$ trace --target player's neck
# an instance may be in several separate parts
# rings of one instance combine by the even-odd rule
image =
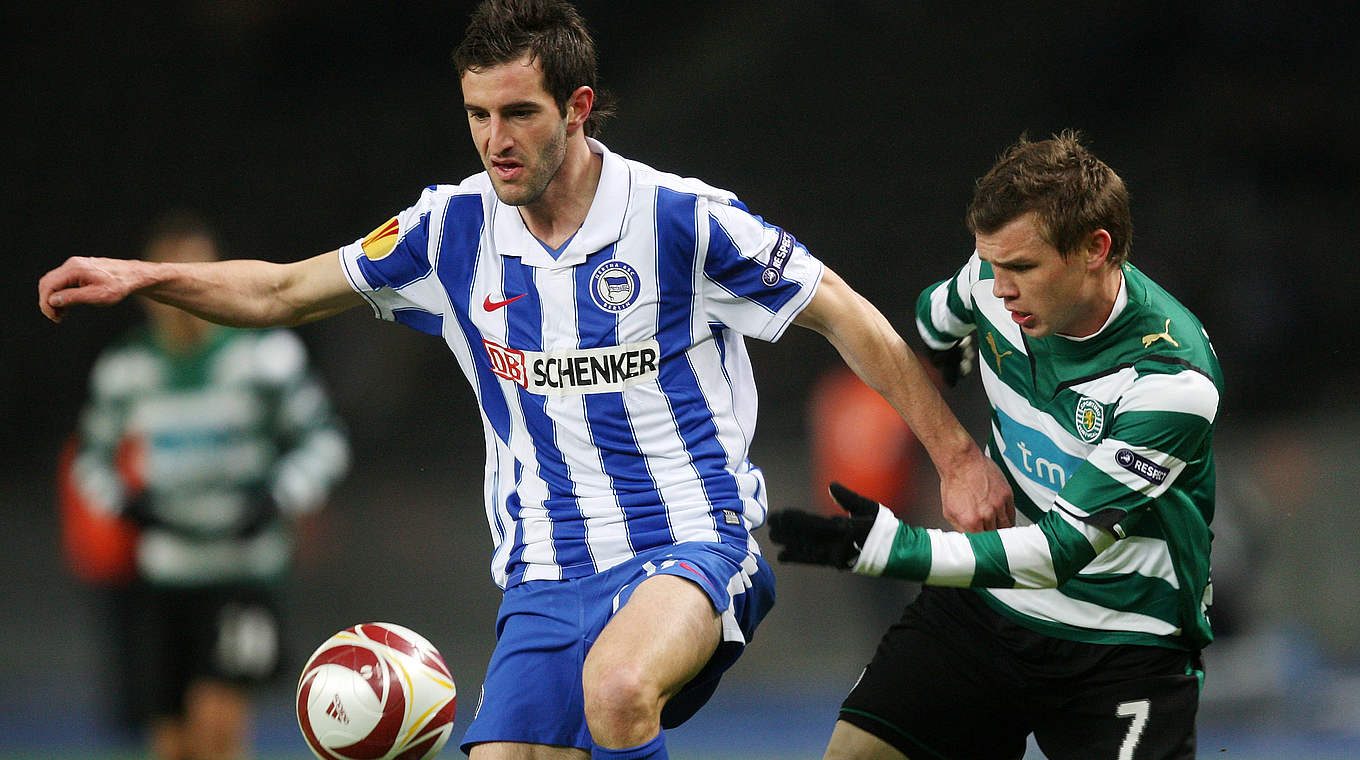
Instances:
[[[1086,311],[1086,317],[1060,333],[1064,336],[1074,338],[1086,338],[1102,330],[1109,321],[1118,299],[1121,286],[1123,281],[1122,268],[1116,267],[1103,269],[1100,274],[1091,284],[1091,296],[1088,300],[1089,307]]]
[[[567,153],[562,165],[539,199],[520,208],[521,217],[530,233],[544,243],[554,248],[560,247],[580,228],[588,214],[598,188],[604,159],[590,150],[582,134],[578,133],[569,141]]]

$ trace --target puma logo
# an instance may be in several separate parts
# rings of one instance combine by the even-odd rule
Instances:
[[[1003,353],[999,351],[993,333],[989,331],[986,336],[986,340],[995,357],[998,375],[1001,370],[1001,359],[1005,356],[1012,354],[1013,350],[1008,350]]]
[[[1142,337],[1142,347],[1147,348],[1159,340],[1164,339],[1175,347],[1179,347],[1179,343],[1170,335],[1169,330],[1171,319],[1167,318],[1163,332],[1159,333],[1149,334]]]

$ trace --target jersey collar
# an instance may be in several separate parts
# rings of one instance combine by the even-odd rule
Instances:
[[[565,268],[583,263],[589,255],[619,240],[630,196],[631,176],[626,161],[611,152],[601,143],[591,138],[586,139],[591,152],[602,156],[603,164],[595,195],[585,221],[561,253],[555,259],[528,230],[516,208],[496,200],[493,205],[491,223],[494,248],[499,255],[520,257],[525,265],[542,268]]]

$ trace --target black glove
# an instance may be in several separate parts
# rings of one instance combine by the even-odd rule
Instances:
[[[778,555],[779,561],[827,565],[840,569],[849,569],[855,564],[879,512],[879,505],[874,501],[856,493],[834,481],[829,487],[830,494],[850,515],[827,517],[797,510],[785,510],[772,514],[769,520],[771,540],[783,547]]]
[[[252,538],[269,526],[279,517],[280,509],[267,487],[261,487],[250,494],[246,507],[231,531],[233,537],[240,539]]]
[[[257,488],[249,494],[242,512],[233,523],[212,529],[194,528],[170,522],[161,518],[151,509],[149,495],[145,492],[129,500],[124,506],[122,514],[141,527],[152,527],[168,531],[191,539],[208,540],[225,538],[246,539],[253,538],[272,524],[280,514],[280,509],[266,488]]]
[[[961,378],[971,373],[976,365],[977,349],[973,334],[969,334],[953,346],[944,350],[927,349],[930,361],[940,372],[942,381],[949,387],[954,387]]]
[[[150,501],[146,491],[142,490],[134,496],[129,497],[122,507],[121,516],[140,527],[145,527],[161,523],[150,507]]]

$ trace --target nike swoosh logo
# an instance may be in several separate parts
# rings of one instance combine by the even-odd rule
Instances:
[[[483,308],[488,312],[497,310],[521,298],[527,294],[520,294],[505,300],[499,301],[493,301],[488,294],[484,301]]]

